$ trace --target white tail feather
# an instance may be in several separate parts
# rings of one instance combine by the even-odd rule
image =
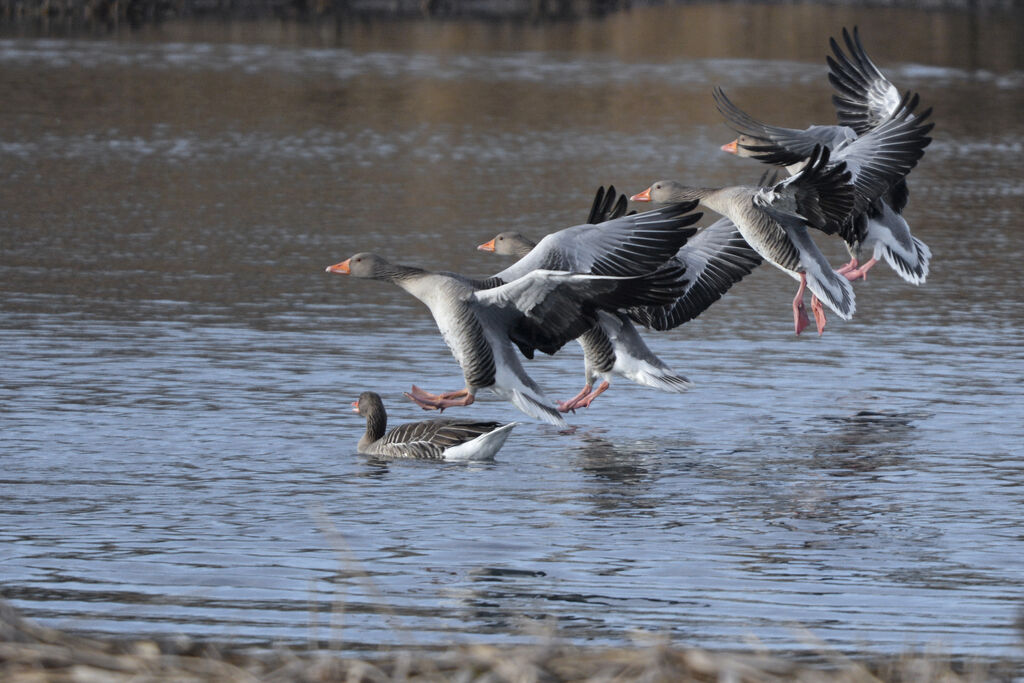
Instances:
[[[682,393],[692,388],[695,384],[685,377],[677,374],[668,369],[662,369],[643,362],[640,366],[623,372],[624,376],[638,384],[673,393]]]
[[[493,460],[496,454],[504,444],[511,431],[519,423],[511,422],[462,444],[445,449],[443,458],[448,461],[480,461]]]
[[[512,389],[510,401],[526,414],[532,417],[543,420],[556,426],[563,427],[567,426],[567,424],[562,416],[554,407],[545,405],[533,397],[523,393],[517,389]]]
[[[823,281],[814,276],[811,272],[807,271],[807,287],[827,306],[838,315],[845,320],[851,319],[855,311],[855,299],[853,287],[845,276],[835,271],[829,270]]]

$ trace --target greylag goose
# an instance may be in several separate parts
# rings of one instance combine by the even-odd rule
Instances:
[[[829,164],[829,148],[818,146],[813,151],[808,162],[800,172],[778,183],[758,186],[731,186],[716,188],[685,186],[673,180],[657,181],[645,190],[631,197],[632,201],[664,203],[696,199],[705,207],[730,219],[750,246],[764,259],[799,281],[800,285],[793,301],[794,324],[797,335],[808,325],[803,302],[804,291],[809,288],[818,298],[811,303],[819,331],[825,328],[824,312],[816,301],[821,300],[844,319],[850,319],[855,311],[854,292],[849,282],[843,275],[832,270],[827,260],[808,234],[808,226],[823,229],[842,222],[853,208],[853,190],[845,163]]]
[[[366,432],[359,440],[357,448],[359,453],[377,456],[455,461],[474,461],[491,460],[504,444],[511,430],[516,426],[515,422],[505,424],[492,421],[478,421],[442,418],[402,424],[387,432],[387,416],[381,397],[375,392],[365,390],[353,404],[353,410],[366,418]]]
[[[684,229],[701,217],[691,213],[696,201],[620,218],[594,226],[593,240],[603,246],[593,251],[589,273],[537,269],[504,284],[472,280],[460,275],[389,263],[380,256],[363,252],[327,268],[328,272],[392,282],[427,305],[450,349],[464,371],[464,389],[433,395],[414,386],[407,396],[426,410],[471,405],[480,389],[487,388],[531,416],[563,427],[564,419],[522,367],[514,347],[530,358],[536,349],[549,354],[584,333],[598,319],[599,311],[649,304],[658,305],[675,301],[681,289],[676,271],[657,268],[676,252],[688,235]]]
[[[574,397],[558,405],[562,412],[588,407],[594,399],[609,388],[611,376],[615,373],[639,384],[678,394],[692,387],[692,382],[675,372],[646,345],[630,318],[657,329],[670,329],[700,314],[761,261],[745,242],[728,219],[723,219],[714,225],[701,231],[679,250],[670,262],[678,264],[686,280],[685,290],[676,302],[666,306],[637,307],[627,311],[603,311],[597,324],[577,339],[585,352],[585,381],[583,389]],[[628,197],[616,193],[613,185],[606,191],[602,186],[597,190],[588,218],[590,225],[625,215]],[[548,252],[543,261],[572,269],[580,266],[573,258],[587,247],[577,237],[564,234],[542,243]],[[522,259],[537,247],[536,243],[517,232],[502,232],[477,249]],[[493,278],[503,281],[504,271]]]
[[[716,89],[715,98],[720,111],[739,135],[737,139],[722,146],[723,151],[785,167],[792,172],[800,168],[815,145],[825,145],[833,150],[832,160],[841,160],[854,153],[856,140],[888,124],[899,114],[904,102],[894,85],[886,79],[864,51],[856,26],[852,35],[844,28],[843,37],[849,56],[840,47],[833,37],[829,40],[835,56],[827,58],[830,69],[829,79],[839,94],[833,96],[840,125],[817,125],[801,130],[768,125],[756,120],[731,103],[720,89]],[[902,214],[909,196],[905,178],[912,165],[905,173],[894,181],[884,193],[865,203],[841,233],[850,254],[850,261],[838,270],[852,279],[865,278],[869,269],[882,258],[905,280],[914,284],[923,284],[928,274],[930,250],[922,241],[912,236],[908,225]],[[920,158],[930,139],[923,136],[933,126],[929,124],[918,132],[923,142],[914,161]],[[861,265],[862,254],[866,249],[873,255]],[[921,121],[930,114],[929,110],[919,117]],[[856,172],[853,164],[848,164],[851,170]]]

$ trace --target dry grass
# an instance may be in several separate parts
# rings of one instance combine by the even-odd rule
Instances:
[[[573,681],[643,681],[647,682],[714,681],[734,683],[784,681],[866,682],[871,681],[973,681],[1012,680],[1020,671],[1012,662],[959,662],[936,656],[904,656],[859,662],[834,656],[827,665],[812,665],[767,655],[726,653],[656,644],[631,648],[584,648],[556,643],[540,646],[503,648],[487,646],[457,647],[439,653],[414,655],[401,652],[368,661],[325,654],[281,650],[266,654],[254,654],[189,643],[159,643],[149,640],[114,640],[87,638],[40,626],[21,617],[14,609],[0,599],[0,682],[21,683],[32,681],[118,682],[171,681],[338,681],[364,683],[447,681],[501,683],[519,683]]]

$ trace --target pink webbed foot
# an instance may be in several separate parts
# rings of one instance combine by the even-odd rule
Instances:
[[[866,281],[867,277],[867,272],[877,263],[877,259],[871,258],[860,267],[843,274],[851,281],[854,281],[861,278]]]
[[[405,392],[405,396],[414,402],[425,410],[438,410],[442,412],[446,408],[457,406],[466,406],[472,404],[476,398],[466,389],[435,394],[427,392],[413,385],[410,392]]]
[[[595,389],[590,392],[590,385],[586,385],[583,390],[574,398],[564,402],[560,403],[558,408],[560,412],[575,411],[576,408],[587,408],[598,396],[606,391],[610,385],[609,381],[604,381]]]
[[[845,274],[850,271],[858,267],[858,258],[852,258],[849,262],[838,268],[836,272],[841,274]]]
[[[572,398],[558,403],[558,410],[563,413],[570,412],[574,412],[577,405],[581,400],[589,394],[593,386],[589,383],[584,385],[583,389],[578,394]]]
[[[827,322],[824,308],[820,301],[816,296],[812,295],[811,304],[812,312],[814,316],[818,333],[820,337],[822,335]]]

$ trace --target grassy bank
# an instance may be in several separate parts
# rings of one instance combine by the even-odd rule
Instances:
[[[263,653],[244,652],[178,638],[166,641],[88,638],[41,626],[20,616],[9,604],[0,601],[0,680],[10,683],[36,681],[336,681],[378,683],[394,681],[444,681],[510,683],[577,681],[727,681],[739,683],[761,681],[1009,681],[1019,672],[1014,663],[976,660],[964,661],[932,655],[912,655],[854,660],[833,654],[823,654],[822,663],[813,665],[766,654],[718,652],[660,644],[630,648],[583,648],[555,642],[540,646],[503,648],[487,646],[460,647],[428,654],[397,652],[366,660],[284,649]]]

